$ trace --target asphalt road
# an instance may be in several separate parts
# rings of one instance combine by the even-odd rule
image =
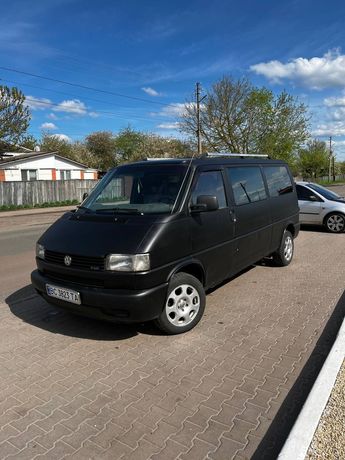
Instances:
[[[30,281],[30,273],[35,267],[35,244],[39,237],[62,213],[35,214],[22,216],[5,217],[0,217],[0,303],[8,294],[21,287],[27,285]]]

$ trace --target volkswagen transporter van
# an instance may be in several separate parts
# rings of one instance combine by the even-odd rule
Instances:
[[[271,257],[278,266],[288,265],[293,258],[294,240],[299,231],[299,213],[295,186],[287,165],[283,162],[259,157],[232,155],[186,159],[149,160],[120,166],[109,171],[77,209],[66,213],[45,232],[38,241],[36,251],[37,270],[32,273],[32,284],[48,303],[78,314],[119,322],[139,322],[154,320],[165,333],[174,334],[186,331],[194,327],[202,317],[205,306],[205,291],[265,257]]]

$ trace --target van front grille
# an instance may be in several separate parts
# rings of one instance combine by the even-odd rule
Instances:
[[[104,270],[104,264],[105,262],[103,257],[92,257],[76,255],[71,254],[67,253],[61,253],[49,250],[45,250],[45,260],[46,262],[63,266],[68,267],[86,270],[90,270],[97,271]],[[70,264],[65,264],[65,259],[66,255],[70,257]]]
[[[99,280],[94,278],[84,277],[79,277],[75,275],[69,275],[71,274],[66,275],[60,274],[55,273],[49,270],[45,270],[44,274],[45,273],[49,278],[53,282],[59,283],[63,285],[63,283],[69,283],[76,284],[84,286],[93,287],[100,287],[104,288],[104,284],[103,280]]]

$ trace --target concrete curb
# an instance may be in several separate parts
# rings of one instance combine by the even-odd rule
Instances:
[[[46,208],[36,208],[26,209],[14,211],[6,211],[0,212],[0,218],[11,217],[40,214],[55,213],[67,212],[67,211],[75,209],[77,205],[73,205],[69,206],[54,207]]]
[[[323,412],[331,393],[338,374],[345,356],[345,319],[344,319],[334,344],[319,374],[307,399],[287,439],[278,457],[279,460],[304,460]]]

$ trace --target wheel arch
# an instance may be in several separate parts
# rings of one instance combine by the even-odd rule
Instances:
[[[323,225],[326,225],[326,221],[330,215],[334,214],[341,215],[345,220],[345,212],[337,210],[333,210],[333,211],[326,212],[328,213],[324,216],[323,221]]]
[[[185,262],[180,264],[176,267],[174,269],[170,274],[169,277],[169,281],[170,281],[172,277],[178,273],[182,273],[181,272],[189,274],[193,276],[200,281],[200,282],[204,287],[205,285],[206,277],[204,268],[200,261],[193,260],[191,261]]]

